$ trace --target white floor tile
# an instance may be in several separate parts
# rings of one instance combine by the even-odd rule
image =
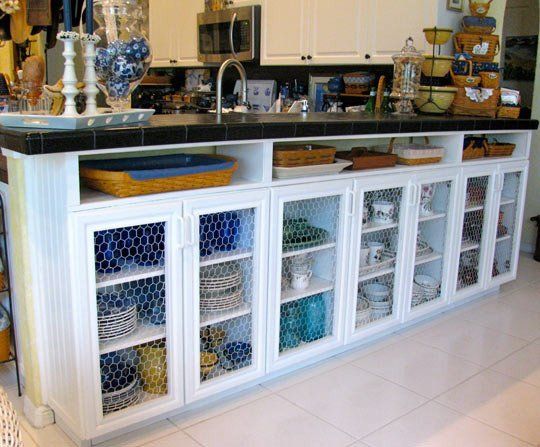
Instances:
[[[360,359],[353,364],[427,397],[432,398],[446,391],[480,371],[482,367],[429,346],[424,345],[413,340],[404,340]]]
[[[22,427],[39,447],[45,447],[53,446],[58,447],[75,447],[75,443],[55,424],[39,429],[33,428],[25,418],[21,418],[20,421]]]
[[[26,430],[23,429],[22,432],[22,436],[24,447],[39,447],[34,441]]]
[[[506,294],[501,297],[501,300],[511,306],[516,306],[516,307],[540,313],[540,291],[538,286],[532,285],[528,285],[518,289],[510,293]]]
[[[313,414],[355,437],[360,438],[413,409],[425,402],[425,398],[406,389],[360,369],[352,365],[345,365],[338,368],[281,391],[279,394]]]
[[[3,388],[16,387],[17,383],[16,378],[16,371],[13,363],[4,364],[0,365],[0,384]]]
[[[136,430],[124,435],[112,439],[103,443],[98,444],[98,447],[139,447],[171,434],[179,431],[178,427],[177,427],[168,420],[164,420]]]
[[[270,391],[260,386],[256,386],[238,394],[196,410],[170,418],[171,422],[181,429],[183,429],[209,419],[218,415],[234,409],[264,397],[270,394]]]
[[[488,366],[516,351],[526,345],[528,341],[499,332],[459,318],[453,318],[420,333],[413,337],[418,342],[431,346],[480,365]]]
[[[540,444],[540,388],[508,377],[493,371],[486,370],[439,397],[437,401],[464,414],[468,415],[495,428],[510,434],[534,445]]]
[[[537,386],[540,387],[540,340],[538,340],[497,363],[490,368],[492,369],[512,377]]]
[[[336,356],[332,358],[315,364],[302,369],[263,383],[262,386],[274,392],[282,390],[291,386],[302,382],[306,380],[336,368],[346,363],[345,360]]]
[[[415,447],[419,446],[426,447],[524,447],[528,445],[509,435],[445,407],[434,402],[429,402],[363,439],[369,445],[373,447]]]
[[[186,434],[182,431],[180,431],[164,437],[143,445],[142,447],[201,447],[201,445]]]
[[[194,426],[190,427],[185,430],[189,435],[206,447],[273,447],[277,446],[284,447],[308,446],[313,447],[334,447],[347,446],[354,442],[353,438],[317,418],[278,396],[271,395]]]
[[[336,358],[340,359],[345,363],[350,363],[364,356],[377,351],[383,348],[399,341],[403,339],[404,334],[395,335],[393,334],[374,342],[367,345],[356,348],[337,355]]]
[[[470,309],[470,311],[462,314],[464,318],[486,327],[520,338],[532,341],[540,336],[540,313],[532,312],[506,304],[500,300],[495,301],[490,301],[480,306]]]

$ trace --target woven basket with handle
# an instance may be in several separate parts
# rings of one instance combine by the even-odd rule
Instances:
[[[492,62],[494,58],[500,51],[499,36],[497,35],[484,35],[468,33],[462,33],[464,32],[454,34],[454,45],[457,52],[464,52],[470,54],[475,62]],[[485,54],[481,54],[478,49],[484,45],[487,45],[487,50]]]

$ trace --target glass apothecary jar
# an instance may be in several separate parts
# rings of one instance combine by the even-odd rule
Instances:
[[[94,5],[94,17],[99,26],[95,32],[101,39],[97,45],[95,65],[99,88],[103,91],[107,98],[107,104],[115,111],[122,111],[130,108],[130,95],[140,82],[148,70],[152,59],[151,47],[147,38],[143,31],[144,19],[141,4],[136,0],[95,0]]]
[[[393,55],[394,67],[393,89],[390,97],[398,100],[396,104],[396,110],[395,114],[406,115],[414,115],[412,100],[416,98],[420,86],[421,74],[421,70],[424,59],[423,55],[417,51],[413,44],[413,39],[409,37],[406,42],[400,53]]]

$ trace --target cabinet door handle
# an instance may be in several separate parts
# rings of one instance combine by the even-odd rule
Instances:
[[[305,61],[306,60],[306,56],[302,55],[304,56],[301,56],[301,60]]]
[[[190,215],[186,216],[187,225],[187,229],[186,234],[189,235],[189,240],[187,237],[186,240],[186,246],[190,246],[194,244],[195,242],[195,221],[194,216],[190,214]]]
[[[499,180],[498,191],[501,192],[502,192],[504,185],[504,173],[499,173]]]
[[[307,58],[308,60],[312,60],[312,56],[310,55],[308,55]]]
[[[416,204],[418,192],[417,186],[415,183],[411,183],[410,193],[409,198],[409,205],[411,206],[415,206]]]
[[[184,248],[185,246],[185,223],[183,217],[179,216],[178,216],[177,220],[178,228],[178,241],[177,248],[180,250]]]
[[[356,204],[356,194],[354,190],[353,189],[349,189],[347,190],[348,202],[348,210],[347,215],[352,218],[355,214]]]
[[[368,60],[372,57],[371,56],[370,54],[365,54],[365,59]]]

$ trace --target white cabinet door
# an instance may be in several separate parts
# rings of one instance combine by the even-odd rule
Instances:
[[[307,62],[309,31],[309,16],[308,12],[310,0],[262,0],[261,34],[261,65],[298,65]]]
[[[348,227],[352,213],[352,183],[348,181],[334,181],[317,184],[288,186],[272,190],[269,296],[268,301],[268,370],[275,370],[301,363],[338,346],[343,343],[343,320],[345,285],[345,252],[349,246]]]
[[[170,0],[149,0],[149,39],[151,44],[153,55],[152,67],[162,67],[171,66],[178,50],[177,45],[177,40],[175,35],[175,31],[178,27],[172,27],[173,19],[177,17],[178,12],[178,8],[174,1]]]
[[[197,60],[198,48],[197,14],[204,11],[204,0],[182,0],[181,5],[175,0],[149,0],[149,37],[153,53],[152,67],[185,66],[199,66],[203,64]]]
[[[176,202],[156,206],[118,207],[105,213],[99,210],[77,215],[76,220],[77,249],[81,260],[86,260],[80,267],[80,299],[75,300],[74,310],[82,340],[80,357],[84,363],[73,373],[81,374],[85,424],[88,430],[87,437],[96,437],[132,424],[136,424],[181,407],[184,403],[183,382],[182,299],[179,273],[182,269],[182,260],[178,245],[181,206]]]
[[[407,252],[415,254],[406,261],[413,263],[407,267],[406,285],[404,288],[406,295],[404,310],[405,320],[413,319],[444,306],[448,303],[449,291],[453,289],[450,281],[451,271],[453,239],[456,232],[453,227],[455,219],[459,170],[446,170],[444,174],[420,174],[413,177],[413,184],[414,206],[411,213],[412,221],[412,234],[417,234],[416,238],[412,237],[408,238]]]
[[[494,242],[492,249],[490,279],[488,286],[495,286],[516,278],[522,224],[527,174],[527,163],[515,163],[508,165],[500,165],[500,170],[497,174],[496,189],[495,219],[496,227],[491,237]]]
[[[185,304],[186,350],[186,401],[191,402],[240,385],[263,375],[265,371],[265,330],[268,218],[269,193],[265,191],[252,191],[185,201],[184,212],[187,225],[184,271]]]
[[[414,39],[414,44],[418,51],[426,51],[427,45],[422,31],[424,27],[436,26],[437,22],[438,1],[432,0],[362,0],[362,5],[369,5],[369,8],[363,8],[363,22],[368,28],[368,46],[369,62],[376,64],[389,64],[393,63],[391,56],[401,50],[405,44],[405,40],[410,36]]]
[[[411,232],[409,219],[410,209],[414,205],[413,189],[410,185],[410,175],[392,175],[380,180],[379,186],[374,187],[372,179],[355,181],[356,211],[352,226],[353,239],[350,245],[349,261],[350,265],[348,296],[348,306],[346,332],[346,343],[353,342],[388,329],[399,324],[405,296],[402,279],[407,262],[403,263],[403,254],[409,240],[408,236]]]
[[[362,0],[341,0],[337,2],[333,0],[310,0],[310,40],[308,56],[309,63],[322,65],[333,64],[353,64],[365,63],[367,31],[367,13],[366,2]]]

